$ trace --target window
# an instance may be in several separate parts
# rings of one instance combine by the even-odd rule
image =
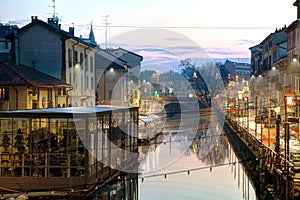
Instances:
[[[89,89],[89,78],[90,77],[86,76],[86,88]]]
[[[79,52],[75,51],[74,50],[73,61],[75,64],[78,63],[78,53]]]
[[[0,100],[8,100],[9,96],[8,93],[9,95],[8,91],[9,92],[8,88],[0,88]]]
[[[85,67],[85,70],[86,72],[89,71],[89,63],[88,65],[90,59],[91,60],[92,60],[92,58],[88,56],[87,57],[86,56],[87,60]],[[91,62],[93,61],[90,61]]]
[[[94,80],[92,76],[91,79],[91,89],[94,89]]]
[[[88,62],[89,56],[86,56],[85,59],[85,71],[87,71],[88,67]]]
[[[81,51],[80,56],[80,68],[83,69],[83,53]]]
[[[105,78],[106,82],[117,82],[118,80],[117,74],[116,73],[112,73],[108,72],[109,73],[105,73]]]
[[[273,62],[271,63],[275,63],[278,59],[278,55],[277,57],[278,54],[278,51],[276,50],[274,51],[273,52]]]
[[[90,72],[93,72],[93,68],[94,62],[93,61],[93,57],[91,57],[90,60]]]
[[[57,88],[57,95],[61,95],[61,88]]]
[[[71,53],[71,49],[68,49],[68,64],[69,68],[72,67],[72,62]]]

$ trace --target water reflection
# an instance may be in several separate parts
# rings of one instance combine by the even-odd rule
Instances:
[[[150,152],[145,162],[142,162],[145,172],[141,174],[139,181],[139,200],[158,199],[236,199],[256,199],[255,192],[251,182],[248,178],[241,162],[237,157],[230,144],[223,132],[219,135],[214,132],[206,131],[195,139],[187,137],[183,138],[179,136],[175,142],[167,143],[168,139],[175,136],[167,134],[162,136],[160,144],[153,143],[149,148],[154,148],[155,150]],[[183,155],[178,159],[164,168],[160,168],[154,171],[147,171],[147,169],[153,169],[157,164],[161,166],[161,162],[163,162],[163,157],[160,153],[166,154],[165,149],[169,148],[169,152],[184,151]],[[182,142],[191,142],[190,147],[185,150],[178,148]]]
[[[138,174],[134,173],[131,173],[119,172],[119,174],[115,175],[115,179],[114,177],[113,180],[108,183],[103,182],[101,187],[95,192],[92,194],[91,199],[104,200],[119,200],[123,199],[130,200],[137,200],[138,198]],[[101,185],[101,183],[98,184]]]

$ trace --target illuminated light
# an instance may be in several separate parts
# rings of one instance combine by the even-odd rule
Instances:
[[[111,67],[109,71],[111,72],[114,72],[114,69],[112,68]]]
[[[287,105],[292,105],[293,103],[292,97],[287,97]]]
[[[79,69],[80,68],[80,64],[78,63],[76,63],[75,66],[76,69]]]
[[[193,144],[192,148],[194,153],[196,153],[197,149],[197,144]]]
[[[295,54],[292,59],[292,62],[295,62],[293,63],[298,62],[297,56]]]
[[[193,74],[193,78],[197,78],[197,75],[195,71]]]
[[[243,99],[243,95],[241,94],[238,95],[239,100]]]

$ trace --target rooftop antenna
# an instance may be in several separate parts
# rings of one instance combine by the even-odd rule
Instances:
[[[59,20],[57,16],[55,16],[59,13],[56,13],[56,9],[55,0],[52,0],[53,5],[49,7],[52,7],[53,11],[53,13],[52,17],[54,21],[58,22],[58,20]]]
[[[55,0],[52,0],[53,4],[52,6],[53,10],[53,17],[57,16],[56,15],[56,9]]]
[[[105,38],[106,50],[107,48],[107,28],[109,24],[110,24],[112,23],[108,23],[108,19],[109,15],[104,15],[106,16],[102,16],[106,18],[102,21],[106,22],[104,23],[105,25]]]

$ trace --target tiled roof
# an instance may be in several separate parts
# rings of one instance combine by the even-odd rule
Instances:
[[[96,47],[97,45],[98,44],[93,44],[87,41],[84,41],[82,38],[76,37],[70,34],[70,33],[65,31],[60,28],[60,25],[52,25],[48,23],[43,21],[36,18],[30,23],[22,27],[19,31],[20,32],[26,31],[28,29],[33,26],[38,25],[42,26],[55,33],[61,36],[62,38],[67,39],[71,38],[74,40],[91,47]]]
[[[70,87],[72,86],[63,81],[36,70],[33,68],[25,66],[19,65],[21,66],[0,65],[0,86],[58,86],[58,85],[66,87]]]

